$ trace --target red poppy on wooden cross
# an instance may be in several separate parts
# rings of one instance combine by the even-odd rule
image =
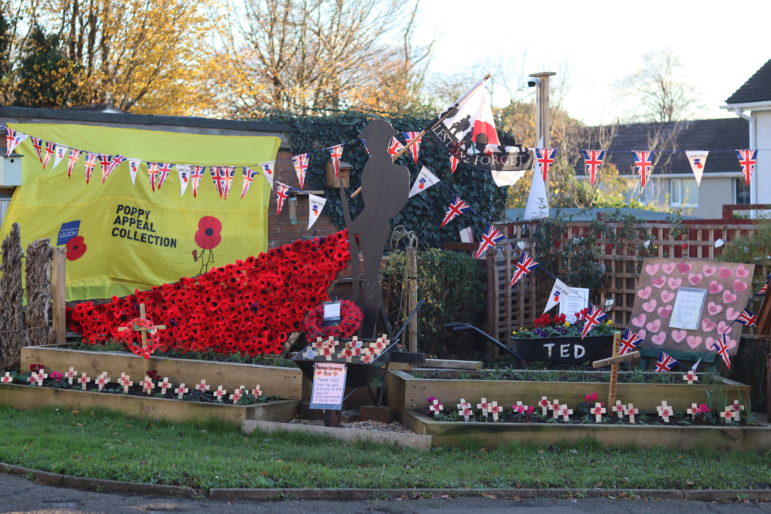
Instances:
[[[602,415],[606,413],[606,408],[602,407],[602,405],[600,402],[596,402],[594,407],[590,410],[591,414],[595,415],[595,419],[597,423],[600,423],[602,419]]]
[[[110,379],[106,372],[104,372],[98,376],[95,382],[98,386],[98,390],[101,392],[105,386],[105,385],[109,383]]]
[[[499,417],[499,414],[503,411],[503,407],[498,405],[496,400],[490,403],[489,411],[494,421],[498,421]]]
[[[730,406],[733,408],[734,412],[734,420],[738,422],[739,420],[740,422],[741,411],[745,410],[744,406],[740,404],[738,400],[734,400],[733,404]]]
[[[28,378],[27,380],[31,385],[35,385],[37,382],[37,372],[32,372]]]
[[[77,380],[80,385],[81,383],[82,390],[86,390],[87,389],[87,385],[91,380],[91,378],[87,376],[85,372],[83,372],[81,376]]]
[[[620,400],[616,400],[615,404],[613,407],[613,411],[616,412],[618,418],[620,419],[624,417],[625,409],[624,405],[622,404]]]
[[[546,396],[543,396],[541,400],[539,401],[539,405],[542,409],[542,415],[545,416],[547,415],[550,405],[551,405],[549,401]]]
[[[234,390],[232,394],[229,397],[234,405],[238,403],[241,398],[243,394],[243,387],[245,386],[240,386],[239,388]]]
[[[665,423],[669,423],[669,418],[673,415],[673,411],[672,407],[668,405],[666,401],[662,401],[661,405],[657,406],[657,411],[659,415]]]
[[[145,376],[144,380],[141,382],[141,386],[143,390],[146,394],[151,394],[155,386],[152,380],[149,376]]]
[[[195,385],[195,390],[199,391],[200,393],[204,393],[210,389],[210,385],[208,384],[207,383],[205,379],[202,379],[201,382]]]
[[[77,375],[77,371],[74,367],[70,367],[68,371],[64,373],[65,378],[67,378],[69,385],[72,385],[74,377]]]
[[[133,381],[130,380],[130,376],[126,375],[124,371],[123,373],[122,371],[121,376],[118,380],[118,383],[123,387],[124,393],[128,393],[129,388],[133,385]]]
[[[222,401],[222,397],[226,395],[228,390],[224,389],[223,389],[222,385],[219,385],[217,389],[213,393],[216,399],[216,401],[220,402]]]
[[[174,389],[174,393],[179,397],[177,398],[181,400],[186,393],[187,393],[189,388],[185,387],[185,383],[181,383],[178,387]]]
[[[464,398],[460,398],[460,402],[457,406],[460,415],[464,417],[464,421],[468,422],[473,413],[471,409],[471,404],[467,403]]]
[[[259,398],[262,394],[262,392],[259,383],[258,386],[257,384],[253,390],[252,388],[251,394],[257,398]]]
[[[481,410],[483,417],[487,418],[490,405],[487,401],[486,398],[482,398],[479,404],[477,404],[477,408]]]
[[[734,420],[734,411],[733,406],[729,405],[727,405],[724,410],[719,413],[719,417],[724,418],[725,424],[729,423]]]
[[[38,387],[43,385],[43,380],[48,377],[48,374],[46,374],[44,369],[40,369],[37,374],[37,383]]]
[[[6,372],[5,374],[0,380],[3,384],[7,384],[12,383],[13,379],[14,378],[10,376],[10,372]]]
[[[552,399],[548,408],[553,411],[558,410],[560,406],[559,400],[557,399]]]
[[[429,410],[432,415],[434,415],[438,414],[443,410],[443,406],[439,401],[439,400],[435,398],[429,406]]]
[[[629,417],[629,421],[631,424],[635,424],[635,415],[639,413],[638,409],[634,407],[632,403],[631,403],[626,406],[625,410],[625,414]]]
[[[698,405],[696,403],[692,403],[690,408],[686,408],[686,413],[692,416],[692,418],[695,418],[699,411],[698,409]]]
[[[347,362],[351,362],[352,359],[354,355],[354,352],[352,348],[348,347],[349,348],[343,348],[338,355],[339,358],[344,358]]]
[[[362,355],[361,358],[362,363],[368,364],[372,362],[372,358],[371,354],[367,353],[366,353]]]
[[[164,377],[162,381],[157,384],[157,386],[161,388],[161,393],[165,395],[167,390],[168,389],[173,385],[169,382],[167,377]]]
[[[512,409],[514,413],[516,413],[521,414],[525,412],[526,408],[526,407],[521,401],[517,401],[515,405],[512,405]]]
[[[569,409],[567,405],[562,405],[560,409],[559,414],[563,417],[563,421],[569,421],[570,417],[573,413],[573,409]]]

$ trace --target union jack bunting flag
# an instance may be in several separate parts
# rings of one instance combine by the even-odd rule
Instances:
[[[284,204],[288,197],[289,186],[279,182],[277,185],[276,192],[277,197],[276,200],[277,209],[276,214],[280,214],[283,208]]]
[[[84,166],[84,170],[86,182],[86,184],[89,184],[93,171],[96,165],[98,156],[97,154],[88,152],[86,158]]]
[[[124,156],[120,155],[116,155],[112,156],[112,162],[109,167],[108,174],[108,175],[113,172],[115,168],[127,160],[128,159]]]
[[[676,365],[680,363],[671,356],[665,352],[661,352],[658,360],[655,364],[655,372],[660,373],[665,372],[669,372]]]
[[[33,146],[33,147],[41,163],[43,162],[43,156],[42,154],[44,145],[44,141],[39,138],[33,137],[31,138]]]
[[[757,150],[743,149],[745,150],[736,150],[736,153],[745,178],[746,184],[750,184],[751,175],[754,173],[757,161]]]
[[[525,252],[523,252],[515,263],[515,270],[511,280],[510,285],[512,287],[524,276],[528,274],[539,265],[531,256],[530,256]]]
[[[766,294],[768,290],[768,282],[761,287],[755,295],[760,296],[766,295]]]
[[[45,142],[44,149],[45,153],[42,160],[42,166],[44,170],[50,161],[51,157],[53,157],[55,153],[55,142]]]
[[[545,148],[535,148],[536,160],[538,162],[542,175],[544,181],[546,181],[547,177],[550,167],[555,161],[557,149]]]
[[[619,355],[623,355],[631,352],[636,350],[637,346],[639,346],[644,340],[639,334],[628,329],[626,329],[623,334],[620,345],[619,350]]]
[[[304,181],[306,176],[309,163],[308,153],[292,156],[292,159],[297,178],[299,183],[300,189],[304,189]]]
[[[339,144],[341,145],[336,145],[329,148],[330,155],[333,165],[335,172],[335,176],[339,178],[340,170],[340,162],[342,157],[343,151],[343,146],[345,145]]]
[[[757,316],[748,309],[745,308],[738,316],[735,321],[738,323],[751,327],[757,325]]]
[[[731,364],[730,357],[728,354],[728,345],[726,339],[726,334],[722,333],[719,338],[717,342],[714,343],[712,347],[721,358],[725,364],[728,370],[731,368]]]
[[[220,174],[222,178],[222,197],[226,200],[230,190],[235,174],[235,167],[231,166],[221,166],[220,169]]]
[[[194,197],[197,197],[197,193],[200,182],[204,175],[205,171],[205,166],[197,166],[193,165],[195,166],[191,166],[190,179]]]
[[[68,178],[71,177],[71,174],[74,167],[78,162],[81,154],[81,150],[75,149],[74,148],[70,150],[68,158],[68,163],[67,172]]]
[[[174,168],[174,164],[168,163],[161,163],[158,169],[157,184],[157,189],[160,190],[167,178],[169,174]]]
[[[243,167],[243,173],[242,192],[240,198],[244,198],[246,194],[250,188],[252,182],[259,173],[260,172],[249,167]]]
[[[223,179],[220,174],[220,166],[210,166],[210,174],[214,183],[216,190],[221,198],[223,194]]]
[[[449,203],[448,209],[440,226],[440,228],[445,226],[463,213],[469,210],[471,207],[456,194],[450,205]]]
[[[388,152],[394,159],[398,154],[404,147],[401,143],[396,137],[392,137],[388,148]]]
[[[459,159],[454,155],[450,155],[449,160],[450,158],[450,165],[451,173],[455,173],[456,170],[459,162]]]
[[[263,174],[268,181],[272,190],[274,182],[274,167],[275,161],[271,161],[269,162],[261,163],[260,166],[263,172]]]
[[[407,146],[414,140],[415,140],[414,144],[409,148],[412,155],[415,163],[418,163],[419,153],[420,146],[422,137],[417,137],[421,132],[412,131],[407,132],[403,132]]]
[[[111,155],[100,154],[99,162],[101,166],[102,176],[102,183],[104,183],[106,179],[109,175],[111,171],[112,157]]]
[[[591,185],[595,186],[596,179],[598,175],[600,167],[604,159],[605,151],[601,150],[581,150],[585,161],[585,174],[589,177]]]
[[[151,185],[152,192],[155,192],[159,173],[160,163],[152,162],[147,162],[148,179]]]
[[[505,238],[503,234],[499,231],[491,224],[483,235],[480,244],[476,253],[475,254],[475,258],[479,258],[480,256],[484,255],[486,251],[490,248],[495,246],[499,242]]]
[[[641,187],[645,188],[653,166],[653,151],[646,151],[632,151],[637,172],[640,176],[641,183]]]
[[[583,339],[590,333],[592,329],[599,325],[607,316],[601,309],[591,303],[585,317],[585,322],[584,326],[582,330],[581,338]]]
[[[10,156],[14,149],[29,136],[9,127],[6,127],[6,134],[7,156]]]

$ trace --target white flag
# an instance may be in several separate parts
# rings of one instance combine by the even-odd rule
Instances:
[[[326,202],[326,198],[311,194],[308,194],[309,206],[309,218],[308,225],[307,229],[310,229],[318,219],[321,213]]]
[[[423,166],[409,194],[409,197],[416,195],[440,181],[427,167]]]
[[[183,196],[186,191],[188,185],[190,181],[191,165],[186,165],[180,164],[176,166],[178,173],[181,188],[181,192],[180,196]]]
[[[54,163],[52,169],[56,168],[66,155],[69,149],[67,146],[56,144],[54,152]]]
[[[269,183],[272,190],[274,183],[274,167],[275,161],[272,161],[263,163],[259,165],[263,174]]]
[[[563,299],[572,292],[572,289],[559,279],[556,279],[552,289],[545,308],[543,312],[545,313],[551,309],[559,303]]]
[[[135,185],[135,180],[140,167],[142,161],[133,159],[128,160],[129,164],[130,176],[131,177],[132,185]]]
[[[538,161],[534,159],[533,177],[524,215],[524,221],[528,221],[545,218],[549,217],[549,205],[545,185]],[[541,140],[538,147],[543,147],[543,140]]]
[[[709,152],[702,150],[697,150],[693,151],[685,151],[693,172],[698,186],[700,186],[700,183],[706,163],[707,157]]]

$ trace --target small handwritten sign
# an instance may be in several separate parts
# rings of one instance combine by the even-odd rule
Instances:
[[[699,326],[705,301],[707,294],[707,289],[679,287],[677,291],[669,325],[672,328],[676,328],[688,330],[696,330]]]
[[[565,314],[566,320],[575,324],[576,318],[575,314],[588,307],[589,295],[589,289],[583,288],[571,287],[571,292],[564,297],[559,303],[560,307],[560,314]]]
[[[339,363],[316,362],[314,366],[314,375],[312,393],[310,405],[310,409],[331,410],[341,410],[346,380],[347,368],[345,364]]]

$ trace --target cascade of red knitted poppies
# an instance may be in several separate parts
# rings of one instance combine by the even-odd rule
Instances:
[[[290,333],[300,331],[306,312],[329,299],[327,290],[337,274],[348,265],[349,249],[346,230],[323,238],[298,241],[236,263],[213,269],[202,275],[159,286],[124,297],[114,297],[107,303],[82,302],[68,312],[69,329],[81,334],[84,342],[98,344],[111,340],[124,341],[129,348],[137,348],[138,332],[117,330],[139,314],[139,303],[145,304],[147,318],[157,325],[166,325],[166,329],[158,332],[157,351],[212,351],[225,354],[241,353],[251,355],[280,352]]]

